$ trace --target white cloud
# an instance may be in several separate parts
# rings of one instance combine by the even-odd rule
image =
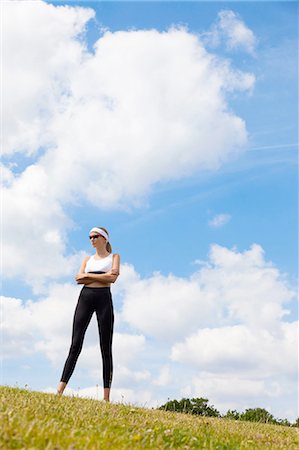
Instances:
[[[275,267],[264,259],[264,253],[262,248],[255,244],[248,250],[241,253],[235,249],[231,249],[212,244],[207,264],[197,271],[188,279],[176,277],[172,275],[163,276],[157,272],[151,278],[141,279],[137,277],[125,288],[122,313],[122,319],[135,329],[147,335],[169,342],[180,339],[188,331],[189,336],[199,328],[215,327],[243,323],[249,325],[253,328],[263,328],[270,329],[274,332],[278,323],[288,311],[284,310],[283,305],[294,297],[294,292],[289,289],[283,277]]]
[[[72,221],[66,215],[59,202],[51,197],[47,190],[47,179],[46,172],[40,167],[32,165],[28,168],[21,178],[16,178],[10,188],[3,188],[2,192],[3,200],[2,230],[3,236],[2,246],[3,258],[3,273],[8,278],[18,277],[33,287],[36,292],[41,291],[46,278],[56,278],[73,275],[79,269],[83,256],[83,252],[66,255],[67,229],[72,225]]]
[[[92,9],[56,6],[42,2],[15,2],[5,2],[4,32],[5,90],[4,108],[6,119],[4,130],[4,148],[8,156],[20,152],[31,156],[30,163],[21,172],[12,159],[11,171],[5,170],[5,186],[3,197],[4,274],[12,274],[40,290],[44,281],[73,273],[82,255],[67,255],[67,235],[76,226],[65,212],[68,205],[76,206],[86,202],[105,209],[125,209],[141,206],[156,183],[186,177],[202,169],[216,169],[233,154],[240,152],[247,146],[247,134],[244,121],[232,112],[224,94],[233,90],[250,90],[254,84],[254,76],[233,69],[228,62],[209,54],[198,37],[183,29],[136,31],[105,32],[95,44],[93,53],[87,52],[83,31],[95,14]],[[27,264],[33,258],[36,264]],[[19,175],[12,175],[18,169]]]
[[[114,370],[113,383],[114,388],[118,389],[125,388],[127,389],[133,387],[131,386],[135,384],[139,386],[143,384],[147,385],[151,378],[151,374],[149,370],[129,370],[126,366],[122,366],[116,363]],[[115,360],[119,354],[115,352]],[[137,359],[137,355],[133,355],[131,356]]]
[[[211,246],[209,258],[189,279],[182,279],[170,275],[164,277],[158,273],[147,279],[136,278],[123,292],[123,308],[122,319],[128,322],[133,329],[155,339],[159,347],[170,348],[170,358],[176,366],[176,378],[168,381],[168,388],[173,382],[182,395],[197,396],[206,396],[224,411],[230,408],[243,409],[260,405],[269,405],[280,412],[281,417],[294,417],[294,399],[296,395],[296,386],[293,382],[297,371],[297,357],[298,323],[282,321],[288,311],[284,305],[294,299],[295,292],[287,285],[285,277],[272,263],[265,260],[264,251],[259,245],[253,244],[250,249],[243,252],[215,245]],[[160,374],[152,383],[162,386],[170,371],[162,366]],[[234,379],[237,394],[229,399],[225,388]],[[279,399],[286,398],[283,409],[278,407]]]
[[[160,372],[159,376],[153,381],[153,384],[160,386],[165,386],[169,385],[172,379],[171,371],[169,366],[162,366]]]
[[[229,49],[242,48],[249,53],[254,54],[255,47],[257,42],[256,38],[254,34],[244,23],[238,16],[234,11],[224,10],[219,13],[219,28],[227,38],[227,45]]]
[[[52,142],[52,138],[48,131],[47,123],[62,105],[69,90],[69,80],[73,72],[77,67],[84,55],[85,49],[83,41],[79,42],[76,38],[83,31],[86,24],[95,14],[92,9],[86,8],[62,6],[57,7],[38,0],[33,2],[15,1],[3,2],[3,54],[2,58],[3,81],[5,88],[5,94],[3,98],[3,109],[5,117],[3,141],[3,154],[19,151],[29,154],[36,152],[41,146],[48,145]]]
[[[192,335],[187,337],[185,341],[174,345],[172,349],[172,360],[202,368],[208,372],[234,375],[236,373],[249,375],[259,377],[262,372],[264,377],[268,377],[280,373],[295,374],[297,370],[296,351],[298,332],[298,323],[282,323],[279,335],[268,330],[263,329],[259,330],[253,330],[249,327],[244,325],[237,325],[229,327],[223,327],[207,329],[203,329]]]
[[[209,221],[209,225],[212,227],[218,228],[221,227],[226,224],[231,220],[231,216],[228,214],[219,214],[215,216]]]
[[[257,43],[257,39],[252,31],[241,19],[238,14],[231,10],[223,10],[218,13],[218,19],[208,32],[204,32],[202,35],[203,40],[209,45],[213,47],[217,47],[223,42],[225,43],[227,50],[231,51],[236,49],[240,49],[254,56]]]
[[[262,406],[271,412],[273,408],[271,405],[276,398],[280,399],[287,395],[287,391],[283,388],[283,382],[271,381],[266,381],[260,378],[250,378],[232,374],[228,375],[219,373],[217,375],[206,372],[202,372],[199,376],[193,377],[192,381],[181,390],[181,395],[189,397],[200,397],[204,392],[204,397],[209,398],[209,403],[215,406],[219,412],[223,414],[230,410],[235,409],[239,411],[243,411],[247,408],[254,408]],[[277,410],[273,411],[276,418],[283,418],[290,417],[296,417],[294,409],[289,416],[284,410],[281,417]],[[294,390],[291,392],[294,394]]]
[[[264,380],[259,379],[243,378],[237,377],[233,374],[226,376],[220,373],[219,376],[213,376],[209,373],[205,372],[202,377],[194,377],[192,381],[192,388],[197,392],[205,392],[209,399],[213,397],[221,398],[222,403],[229,401],[231,406],[236,400],[246,397],[247,398],[260,396],[264,395],[267,389],[266,388]],[[192,395],[190,391],[188,395]],[[233,407],[229,408],[233,410]]]
[[[212,324],[217,318],[217,310],[216,303],[212,304],[208,295],[202,295],[200,286],[195,281],[187,280],[170,275],[165,277],[156,272],[151,278],[140,280],[134,284],[130,284],[126,288],[123,304],[122,315],[122,319],[128,323],[135,329],[139,330],[164,342],[168,343],[185,335],[186,330],[190,331],[198,328],[197,327],[206,323]]]
[[[222,414],[226,413],[228,409],[242,411],[248,408],[264,407],[277,418],[287,418],[292,421],[298,416],[298,408],[296,400],[298,392],[297,377],[293,379],[278,374],[274,377],[267,378],[259,377],[247,377],[247,375],[218,373],[217,375],[202,371],[181,389],[181,395],[185,397],[199,397],[203,396],[209,399],[209,403],[214,405]]]
[[[223,96],[223,90],[249,88],[245,73],[243,82],[226,64],[216,60],[206,52],[200,42],[193,36],[182,30],[172,30],[166,33],[146,31],[107,33],[96,43],[94,55],[84,60],[74,72],[69,85],[70,95],[63,108],[49,123],[50,131],[55,147],[49,149],[37,164],[47,172],[49,179],[55,179],[55,184],[51,188],[51,194],[62,201],[72,201],[74,197],[79,199],[83,196],[92,203],[107,208],[123,208],[122,203],[137,205],[150,191],[152,185],[158,181],[184,177],[200,169],[215,169],[234,152],[246,144],[246,132],[244,122],[229,112]]]
[[[49,287],[48,296],[37,301],[28,300],[24,301],[20,299],[12,298],[1,296],[1,305],[2,321],[1,328],[3,343],[3,358],[18,358],[26,354],[32,354],[40,351],[51,361],[55,363],[59,359],[61,352],[67,346],[66,341],[70,341],[71,327],[71,320],[79,291],[78,287],[67,284],[55,284]]]

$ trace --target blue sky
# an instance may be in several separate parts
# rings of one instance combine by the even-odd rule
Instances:
[[[14,200],[19,192],[26,192],[14,208],[7,201],[8,221],[3,235],[7,257],[7,276],[3,283],[4,320],[9,320],[7,311],[19,315],[14,330],[5,331],[3,339],[11,340],[2,363],[2,384],[29,384],[33,389],[50,390],[55,388],[69,343],[69,332],[77,293],[73,278],[83,253],[91,253],[87,232],[94,224],[109,229],[113,251],[120,254],[123,270],[112,291],[118,317],[115,359],[122,348],[134,347],[133,356],[119,363],[122,377],[116,378],[115,400],[139,401],[130,388],[129,378],[135,380],[139,397],[150,405],[186,395],[207,397],[222,410],[255,406],[267,407],[277,416],[295,418],[294,372],[265,363],[265,374],[256,359],[249,370],[243,358],[234,360],[238,397],[231,399],[226,389],[229,378],[228,361],[207,360],[196,350],[205,338],[202,330],[208,330],[211,343],[218,332],[228,344],[234,332],[240,333],[240,345],[235,354],[244,353],[254,342],[242,340],[243,332],[253,337],[256,329],[278,339],[276,344],[296,349],[287,331],[278,338],[278,332],[296,324],[297,314],[294,292],[297,286],[298,228],[297,202],[298,100],[298,5],[293,2],[67,2],[62,1],[23,6],[25,43],[12,34],[21,10],[6,10],[8,74],[14,63],[9,52],[13,45],[23,48],[33,66],[22,59],[23,69],[34,82],[22,97],[23,104],[13,103],[21,115],[13,136],[7,139],[9,149],[3,156],[7,194]],[[161,121],[155,138],[154,120],[143,123],[142,111],[152,110],[159,119],[161,91],[156,91],[141,66],[149,62],[154,74],[162,67],[178,89],[169,90],[168,102],[181,93],[180,66],[171,66],[175,58],[189,54],[190,37],[204,47],[207,56],[229,70],[221,91],[214,90],[213,77],[224,74],[211,64],[205,86],[210,95],[201,104],[201,94],[188,97],[188,83],[184,84],[175,117],[195,135],[175,151],[167,134],[174,124]],[[130,96],[122,98],[133,73],[136,90],[141,86],[141,99],[136,97],[142,132],[136,146],[122,129],[122,115],[110,116],[116,128],[105,141],[107,152],[88,141],[87,147],[72,151],[63,159],[63,148],[73,147],[81,138],[81,126],[97,134],[90,111],[99,100],[97,82],[92,70],[110,70],[110,56],[115,54],[115,65],[123,56],[121,50],[133,32],[136,44],[127,53],[133,72],[112,73],[102,80],[109,94],[125,106],[127,125],[134,127],[134,102],[130,107]],[[92,326],[86,341],[86,353],[73,376],[70,390],[79,387],[91,396],[96,368],[91,365],[89,351],[98,339]],[[180,285],[185,291],[182,301],[192,314],[169,324],[169,343],[160,327],[144,320],[144,316],[166,318],[168,308],[181,311],[176,295]],[[69,292],[65,314],[65,331],[53,324],[49,318],[57,306],[57,292]],[[44,38],[48,26],[50,35],[62,33],[66,50],[72,57],[60,60]],[[251,286],[250,275],[254,273],[257,280],[271,278],[252,300],[269,312],[262,321],[249,304],[260,281]],[[155,54],[143,52],[150,39],[162,48],[162,34],[169,36],[169,49],[162,59],[155,60]],[[84,188],[89,181],[96,183],[105,175],[105,184],[111,180],[111,194],[101,183],[99,196]],[[75,42],[80,44],[95,65],[90,66],[77,56]],[[206,60],[203,56],[182,69],[184,78]],[[28,30],[38,17],[43,19],[44,29],[32,36]],[[290,313],[269,319],[278,304]],[[140,173],[130,166],[142,160],[147,145],[145,169],[140,162]],[[199,304],[206,313],[206,321],[195,320]],[[63,164],[74,167],[74,180],[63,172]],[[72,114],[62,116],[67,94]],[[49,236],[40,246],[45,223],[49,223]],[[206,306],[202,292],[213,298],[214,306]],[[220,301],[219,310],[230,311],[219,318],[214,298]],[[118,141],[110,144],[118,135],[128,152],[127,157]],[[215,101],[209,121],[203,113]],[[94,45],[99,39],[102,58],[102,64]],[[59,80],[55,91],[44,89],[49,78],[49,87]],[[48,54],[49,66],[35,55]],[[184,169],[179,163],[186,153],[189,159]],[[188,122],[188,104],[196,112]],[[60,15],[70,29],[68,34],[60,23]],[[24,349],[14,355],[12,342]],[[210,355],[219,355],[216,340]],[[229,284],[231,279],[242,280],[235,288]],[[152,298],[157,292],[162,294],[157,305]],[[293,389],[289,397],[284,393],[290,384]],[[38,42],[31,60],[32,42]],[[41,324],[44,320],[48,331],[43,334]],[[68,5],[70,9],[59,10],[59,5]],[[117,85],[108,84],[117,75]],[[78,169],[87,166],[87,176]],[[190,330],[180,331],[191,321]],[[17,77],[8,86],[13,90]],[[217,141],[217,133],[223,133],[223,138]],[[171,27],[182,32],[171,34]],[[133,292],[141,296],[138,304]],[[34,122],[32,134],[26,134]],[[236,34],[229,36],[234,25]],[[228,299],[223,307],[221,297]],[[210,319],[215,308],[215,321]],[[79,108],[90,101],[85,110]],[[183,354],[189,351],[190,361]],[[186,373],[190,382],[185,384]],[[195,88],[204,91],[200,84]]]

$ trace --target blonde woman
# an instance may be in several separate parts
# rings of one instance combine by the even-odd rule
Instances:
[[[115,282],[119,274],[120,264],[120,254],[112,254],[112,250],[109,240],[109,236],[107,230],[101,227],[93,227],[89,233],[89,237],[91,244],[95,250],[95,254],[84,259],[76,278],[76,283],[84,285],[80,293],[73,320],[72,341],[68,356],[66,360],[60,382],[57,389],[57,394],[62,394],[73,372],[83,345],[85,333],[94,312],[96,312],[103,366],[103,376],[104,400],[109,402],[113,370],[112,351],[112,343],[114,320],[114,315],[110,284]]]

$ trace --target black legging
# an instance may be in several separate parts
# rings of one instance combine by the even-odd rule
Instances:
[[[71,345],[61,378],[62,382],[68,383],[69,380],[74,370],[75,366],[83,345],[84,336],[94,311],[96,312],[103,365],[103,380],[104,388],[110,388],[112,380],[113,367],[112,356],[112,340],[114,320],[114,316],[111,292],[109,287],[97,287],[95,288],[84,286],[80,293],[77,305],[75,310],[73,322],[72,340]]]

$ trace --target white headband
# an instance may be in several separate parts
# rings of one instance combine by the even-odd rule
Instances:
[[[95,227],[91,229],[89,233],[94,232],[96,232],[100,234],[104,237],[106,238],[107,242],[109,241],[109,237],[107,233],[103,230],[97,227]]]

